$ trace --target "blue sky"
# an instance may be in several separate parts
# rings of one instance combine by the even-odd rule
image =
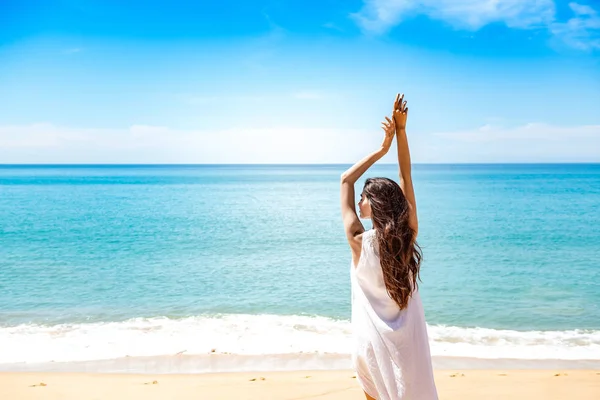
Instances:
[[[216,2],[73,0],[51,1],[3,0],[0,9],[0,163],[350,163],[376,148],[382,137],[380,122],[389,112],[396,92],[405,92],[409,103],[408,131],[414,162],[600,162],[600,1],[514,0],[420,0],[222,1]],[[394,162],[392,153],[383,162]]]

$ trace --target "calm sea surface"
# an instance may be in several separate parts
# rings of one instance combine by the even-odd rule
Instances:
[[[137,342],[139,355],[168,353],[172,341],[198,343],[197,353],[216,345],[235,353],[275,354],[299,351],[343,351],[350,332],[350,254],[343,232],[339,208],[339,176],[348,166],[0,166],[0,349],[0,362],[92,359],[123,356],[128,343]],[[419,240],[424,252],[421,289],[434,355],[459,355],[573,358],[600,359],[600,165],[416,165],[413,170],[420,224]],[[397,167],[382,165],[371,169],[357,185],[357,194],[367,176],[396,177]],[[65,350],[76,342],[80,350]]]

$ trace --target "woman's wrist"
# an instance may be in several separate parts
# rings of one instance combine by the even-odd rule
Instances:
[[[381,153],[381,155],[384,155],[390,150],[392,142],[386,143],[385,141],[381,146],[376,152],[379,153]]]

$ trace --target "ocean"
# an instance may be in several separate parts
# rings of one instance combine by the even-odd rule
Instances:
[[[299,355],[334,355],[345,361],[351,350],[350,301],[350,252],[344,236],[339,208],[339,177],[348,165],[220,165],[0,166],[0,365],[84,362],[140,357],[233,355],[266,359]],[[414,165],[413,172],[420,225],[418,240],[424,252],[420,285],[433,357],[538,360],[600,360],[600,164],[512,165]],[[396,165],[377,165],[357,183],[357,196],[367,176],[384,176],[397,179]]]

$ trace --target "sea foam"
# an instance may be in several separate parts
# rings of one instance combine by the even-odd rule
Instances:
[[[130,319],[126,321],[51,325],[26,324],[0,328],[0,364],[25,362],[31,363],[103,360],[125,357],[158,356],[181,354],[189,355],[218,354],[257,355],[282,355],[306,353],[349,355],[352,348],[352,331],[350,321],[329,319],[325,317],[233,314],[229,315],[201,316],[173,319],[163,317]],[[430,325],[428,329],[432,356],[443,356],[494,359],[507,358],[529,360],[600,360],[600,331],[571,330],[567,331],[517,331]]]

